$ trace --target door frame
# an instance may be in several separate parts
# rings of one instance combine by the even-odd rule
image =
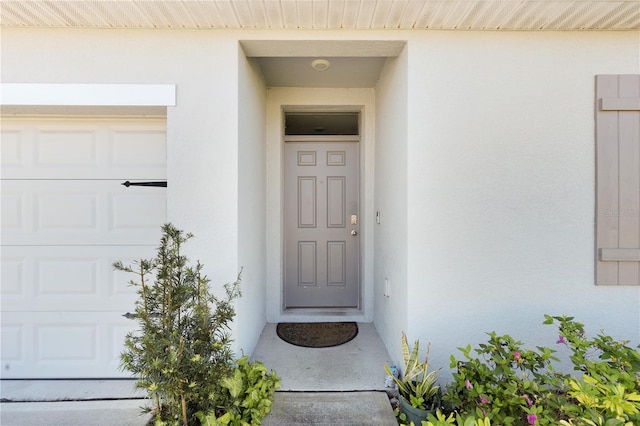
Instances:
[[[270,88],[267,93],[267,230],[267,283],[266,306],[268,322],[295,321],[348,321],[371,322],[373,318],[373,179],[375,116],[375,89],[319,89],[297,88]],[[284,113],[293,111],[356,112],[360,113],[360,171],[360,287],[359,291],[360,299],[358,308],[304,308],[284,309],[284,302],[284,143]]]
[[[349,224],[349,217],[355,213],[357,218],[361,216],[360,199],[360,144],[360,140],[359,136],[324,136],[320,135],[306,136],[284,136],[285,152],[293,150],[297,152],[306,148],[314,152],[327,150],[329,153],[332,149],[343,150],[346,156],[344,165],[346,169],[335,169],[322,162],[324,157],[319,155],[318,164],[314,161],[313,165],[320,169],[313,168],[315,177],[319,173],[325,173],[329,175],[331,171],[353,177],[352,172],[355,176],[355,188],[353,188],[354,182],[347,183],[343,188],[347,204],[343,204],[343,214],[344,226],[332,229],[325,223],[320,225],[321,220],[317,220],[317,227],[315,231],[311,231],[318,239],[327,243],[335,238],[337,242],[344,237],[345,251],[345,258],[353,260],[354,252],[357,264],[355,269],[344,266],[348,270],[343,270],[346,281],[345,286],[334,287],[330,285],[328,276],[326,274],[327,282],[317,278],[323,275],[319,268],[327,268],[329,264],[327,249],[325,253],[325,263],[320,262],[322,249],[316,247],[316,282],[304,290],[299,289],[291,283],[287,287],[286,278],[287,268],[293,267],[286,262],[295,260],[295,250],[289,245],[286,249],[287,241],[291,244],[292,235],[287,235],[287,231],[291,231],[297,242],[301,234],[309,235],[310,230],[301,229],[296,225],[293,230],[290,223],[283,223],[283,232],[285,243],[283,258],[284,262],[284,307],[285,311],[302,308],[287,307],[293,299],[301,300],[301,293],[306,293],[303,299],[311,304],[317,298],[327,297],[327,293],[332,293],[337,298],[338,293],[343,293],[342,296],[348,296],[352,290],[353,280],[347,278],[355,273],[355,299],[347,297],[341,301],[350,300],[355,301],[355,306],[350,308],[361,308],[361,236],[357,234],[360,228],[358,222]],[[290,163],[290,169],[288,174],[287,167],[283,167],[284,171],[285,187],[294,183],[301,170],[311,173],[310,168],[292,168]],[[325,176],[327,181],[326,186],[322,185],[322,178],[314,190],[322,193],[323,186],[328,198],[330,176]],[[298,197],[285,191],[282,196],[285,204],[291,206],[292,199],[297,201]],[[308,307],[310,312],[320,309],[337,309],[338,305],[326,308]],[[357,206],[355,210],[346,206],[351,201],[357,201]],[[356,197],[345,195],[355,189]],[[315,202],[322,206],[323,204],[316,195]],[[289,221],[291,221],[291,212],[288,213]],[[356,233],[349,235],[350,230]],[[287,211],[283,209],[283,217]],[[324,230],[318,232],[318,227]],[[317,211],[323,208],[318,206]]]

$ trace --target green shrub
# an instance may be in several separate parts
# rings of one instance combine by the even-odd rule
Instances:
[[[629,341],[617,341],[601,332],[591,339],[586,336],[583,324],[574,321],[574,317],[558,316],[554,317],[546,316],[545,324],[558,323],[560,336],[557,342],[567,345],[572,351],[571,359],[575,370],[581,372],[581,377],[572,377],[566,381],[569,388],[568,393],[570,400],[565,409],[570,418],[564,424],[587,425],[640,425],[640,352],[628,346]]]
[[[472,415],[463,415],[451,413],[447,416],[438,410],[435,415],[429,413],[427,420],[422,422],[422,426],[446,426],[450,425],[465,426],[491,426],[491,421],[489,417],[484,416],[477,418]]]
[[[273,399],[273,393],[280,387],[280,380],[273,371],[269,373],[264,365],[259,362],[250,363],[247,356],[236,361],[237,367],[231,376],[223,379],[222,384],[228,401],[225,405],[227,411],[221,415],[215,412],[206,413],[202,412],[196,413],[202,424],[208,426],[229,425],[233,426],[252,425],[259,425],[264,417],[270,412]]]
[[[460,349],[464,357],[462,362],[451,356],[451,367],[458,369],[453,375],[454,381],[447,385],[447,392],[443,398],[448,408],[466,415],[474,415],[479,418],[488,417],[496,424],[504,425],[537,424],[541,425],[558,424],[560,417],[560,406],[563,402],[562,393],[565,376],[555,371],[550,363],[555,359],[553,350],[542,346],[535,350],[522,348],[522,342],[514,340],[510,335],[499,336],[492,332],[487,343],[478,345],[473,354],[470,345]]]
[[[514,340],[510,335],[499,336],[495,333],[488,333],[490,340],[472,351],[471,345],[458,349],[463,353],[463,361],[451,356],[451,368],[457,369],[443,399],[448,410],[457,414],[456,421],[474,416],[479,419],[489,418],[494,424],[507,425],[523,425],[608,426],[623,425],[628,426],[640,424],[640,352],[630,347],[626,341],[619,342],[602,333],[593,338],[587,338],[583,326],[571,317],[545,315],[545,324],[558,324],[560,335],[556,344],[566,344],[572,352],[570,358],[575,370],[582,374],[578,377],[562,374],[554,370],[552,362],[556,360],[555,351],[547,347],[524,349],[521,342]]]
[[[154,402],[153,412],[157,425],[191,425],[200,423],[194,414],[199,411],[212,411],[228,403],[224,395],[223,380],[233,374],[233,355],[230,349],[229,325],[235,316],[235,312],[232,301],[240,296],[239,281],[225,285],[225,296],[217,299],[209,290],[209,279],[202,274],[202,266],[198,261],[195,266],[188,266],[188,260],[181,252],[182,245],[191,238],[191,234],[186,234],[167,223],[162,229],[163,233],[156,257],[148,260],[140,260],[127,267],[118,261],[113,266],[118,270],[136,274],[138,280],[129,282],[138,288],[139,299],[136,303],[135,315],[140,330],[126,335],[125,348],[121,356],[121,367],[137,376],[136,386],[146,390]]]

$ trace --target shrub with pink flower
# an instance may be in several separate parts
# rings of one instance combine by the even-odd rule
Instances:
[[[555,344],[565,344],[571,351],[569,358],[580,375],[576,376],[556,371],[551,363],[556,360],[555,350],[539,346],[534,349],[526,349],[521,342],[508,335],[500,336],[494,332],[488,333],[488,342],[472,349],[471,345],[459,348],[463,356],[461,360],[451,355],[451,368],[457,369],[453,374],[454,381],[448,384],[443,400],[445,411],[454,413],[462,419],[485,418],[493,425],[534,426],[593,424],[598,425],[640,425],[640,351],[628,346],[628,341],[617,341],[609,336],[601,334],[594,338],[587,338],[582,324],[575,322],[572,317],[545,316],[545,324],[558,324],[560,334]]]

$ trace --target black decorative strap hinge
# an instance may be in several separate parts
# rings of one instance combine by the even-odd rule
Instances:
[[[135,186],[156,187],[167,187],[167,181],[161,181],[139,182],[134,182],[126,181],[121,184],[126,187]]]

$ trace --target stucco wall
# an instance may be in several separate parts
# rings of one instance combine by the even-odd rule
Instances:
[[[408,87],[407,51],[406,47],[400,57],[387,59],[376,88],[377,113],[376,132],[375,211],[379,213],[379,223],[374,224],[375,234],[375,325],[390,353],[400,356],[400,331],[407,330],[410,319],[410,313],[406,308],[409,301],[407,267],[408,244],[407,201],[408,176],[407,171]]]
[[[368,268],[362,273],[366,283],[364,320],[374,320],[394,359],[399,360],[398,341],[403,328],[410,337],[432,342],[432,365],[447,369],[449,356],[459,346],[484,340],[484,331],[508,332],[528,343],[554,345],[556,331],[541,325],[543,313],[574,315],[594,332],[602,327],[615,336],[640,340],[640,289],[628,287],[595,287],[593,283],[594,233],[594,75],[608,73],[640,73],[640,32],[618,32],[284,31],[39,30],[33,29],[2,29],[2,82],[17,83],[169,83],[177,86],[177,105],[168,109],[168,218],[178,226],[197,235],[188,250],[203,263],[214,284],[233,280],[242,265],[246,266],[245,298],[239,306],[237,349],[251,350],[264,314],[272,321],[280,318],[279,262],[270,249],[280,250],[277,207],[281,194],[280,153],[266,136],[266,152],[259,144],[271,106],[257,73],[238,51],[240,39],[407,40],[407,47],[398,59],[389,59],[376,89],[351,98],[343,91],[292,90],[278,98],[284,103],[328,104],[344,102],[366,105],[369,135],[375,135],[376,145],[366,149],[364,174],[365,202],[362,217],[370,225],[362,232]],[[259,180],[266,171],[266,201],[260,194]],[[262,223],[257,210],[266,203],[267,225]],[[390,297],[383,297],[384,278],[390,279]],[[265,267],[267,283],[260,287],[260,269]],[[381,212],[381,225],[372,225],[376,210]],[[254,168],[245,176],[245,162]],[[250,234],[265,229],[264,237]]]
[[[185,248],[192,260],[200,259],[216,290],[223,283],[234,280],[241,266],[238,257],[238,155],[238,39],[228,34],[190,31],[18,29],[2,29],[2,58],[1,81],[6,83],[169,83],[177,86],[177,105],[167,109],[167,219],[180,228],[194,233],[195,237]],[[245,342],[249,349],[255,343]]]
[[[640,341],[640,288],[594,286],[594,75],[640,72],[638,33],[419,33],[409,44],[408,223],[408,307],[411,317],[408,330],[411,337],[432,341],[432,363],[446,368],[448,354],[457,352],[455,347],[484,340],[486,331],[509,333],[529,344],[555,346],[556,329],[541,325],[544,313],[573,315],[595,334],[601,328],[615,336]]]
[[[242,349],[245,354],[251,354],[266,322],[266,288],[265,284],[266,270],[266,139],[266,87],[258,66],[255,61],[247,59],[243,51],[239,47],[238,58],[239,69],[238,100],[238,220],[238,263],[243,268],[241,288],[242,296],[236,305],[237,325],[234,329],[234,337],[237,347]]]

